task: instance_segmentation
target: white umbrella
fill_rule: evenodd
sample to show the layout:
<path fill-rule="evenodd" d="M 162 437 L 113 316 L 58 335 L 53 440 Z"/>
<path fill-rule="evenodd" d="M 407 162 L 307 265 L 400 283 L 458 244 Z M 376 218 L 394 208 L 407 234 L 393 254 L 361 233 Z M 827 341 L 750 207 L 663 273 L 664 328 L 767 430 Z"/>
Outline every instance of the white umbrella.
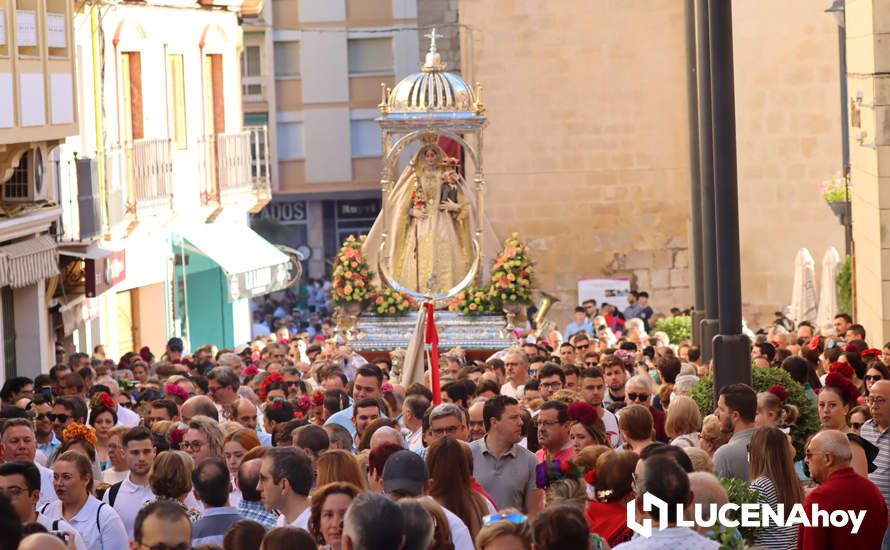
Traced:
<path fill-rule="evenodd" d="M 836 281 L 840 259 L 840 255 L 836 248 L 830 247 L 825 253 L 822 260 L 822 268 L 819 305 L 817 319 L 817 327 L 822 334 L 834 334 L 833 321 L 834 317 L 839 311 L 839 303 L 837 286 Z"/>
<path fill-rule="evenodd" d="M 817 299 L 815 283 L 815 262 L 807 248 L 801 248 L 795 258 L 795 264 L 791 305 L 791 319 L 797 324 L 803 321 L 815 322 L 817 314 Z"/>

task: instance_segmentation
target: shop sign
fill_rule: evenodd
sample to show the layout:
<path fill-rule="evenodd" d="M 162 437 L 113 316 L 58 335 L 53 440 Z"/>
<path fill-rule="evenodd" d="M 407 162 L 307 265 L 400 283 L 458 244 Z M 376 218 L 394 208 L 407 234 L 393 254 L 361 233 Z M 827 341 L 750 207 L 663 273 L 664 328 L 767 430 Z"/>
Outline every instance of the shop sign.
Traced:
<path fill-rule="evenodd" d="M 288 201 L 286 202 L 272 202 L 267 205 L 262 215 L 268 217 L 274 218 L 284 224 L 288 224 L 303 223 L 307 221 L 307 201 Z"/>
<path fill-rule="evenodd" d="M 375 219 L 380 211 L 380 199 L 357 199 L 355 200 L 341 200 L 337 201 L 337 216 L 339 220 L 352 219 Z"/>
<path fill-rule="evenodd" d="M 90 258 L 85 259 L 85 269 L 86 297 L 96 297 L 122 281 L 126 278 L 126 249 L 113 252 L 107 256 L 92 259 Z"/>
<path fill-rule="evenodd" d="M 234 274 L 228 275 L 229 291 L 229 300 L 233 301 L 243 298 L 247 298 L 267 294 L 284 288 L 290 279 L 290 263 L 283 263 Z"/>

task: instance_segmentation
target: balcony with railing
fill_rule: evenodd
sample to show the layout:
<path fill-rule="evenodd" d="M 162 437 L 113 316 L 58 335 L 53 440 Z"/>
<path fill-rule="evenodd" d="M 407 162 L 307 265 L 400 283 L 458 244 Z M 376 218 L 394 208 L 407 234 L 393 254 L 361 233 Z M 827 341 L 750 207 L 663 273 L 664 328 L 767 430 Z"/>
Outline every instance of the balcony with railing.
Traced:
<path fill-rule="evenodd" d="M 136 140 L 132 143 L 111 145 L 106 151 L 105 160 L 105 178 L 108 197 L 108 223 L 112 227 L 124 220 L 126 214 L 132 214 L 135 219 L 172 215 L 173 169 L 172 141 L 167 138 Z"/>
<path fill-rule="evenodd" d="M 239 204 L 247 204 L 250 211 L 259 211 L 271 198 L 267 133 L 267 126 L 246 126 L 242 132 L 204 136 L 199 139 L 200 156 L 199 169 L 201 180 L 201 204 L 207 206 L 215 203 L 222 207 Z"/>

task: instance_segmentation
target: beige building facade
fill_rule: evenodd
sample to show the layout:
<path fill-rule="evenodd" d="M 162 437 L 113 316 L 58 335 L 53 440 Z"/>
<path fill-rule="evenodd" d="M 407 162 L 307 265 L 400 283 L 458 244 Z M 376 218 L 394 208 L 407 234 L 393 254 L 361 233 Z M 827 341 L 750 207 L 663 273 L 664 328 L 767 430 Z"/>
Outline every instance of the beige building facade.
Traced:
<path fill-rule="evenodd" d="M 501 237 L 515 230 L 528 241 L 538 265 L 539 286 L 562 299 L 555 311 L 564 322 L 576 301 L 578 279 L 631 276 L 635 288 L 649 291 L 656 311 L 692 305 L 689 241 L 690 203 L 683 2 L 664 0 L 618 2 L 597 10 L 582 0 L 460 0 L 461 72 L 468 81 L 481 81 L 490 125 L 486 131 L 486 211 Z M 771 320 L 773 312 L 790 302 L 794 259 L 797 249 L 807 247 L 818 260 L 830 245 L 844 253 L 843 229 L 821 197 L 819 184 L 842 170 L 837 23 L 819 2 L 751 0 L 733 3 L 741 247 L 742 295 L 746 319 L 752 327 Z"/>

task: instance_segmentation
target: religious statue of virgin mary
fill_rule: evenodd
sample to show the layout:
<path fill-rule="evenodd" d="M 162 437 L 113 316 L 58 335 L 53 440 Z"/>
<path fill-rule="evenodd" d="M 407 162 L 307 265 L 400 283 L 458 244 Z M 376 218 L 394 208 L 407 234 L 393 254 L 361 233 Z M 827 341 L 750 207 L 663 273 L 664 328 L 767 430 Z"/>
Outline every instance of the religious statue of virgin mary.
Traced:
<path fill-rule="evenodd" d="M 384 256 L 389 260 L 387 268 L 392 279 L 404 287 L 417 292 L 445 292 L 457 285 L 468 273 L 474 260 L 473 237 L 475 233 L 475 200 L 460 172 L 457 159 L 449 158 L 438 144 L 438 134 L 432 133 L 424 136 L 421 148 L 411 159 L 394 185 L 384 208 L 389 212 L 387 216 L 379 216 L 371 230 L 365 244 L 365 252 L 374 267 L 377 258 L 384 221 L 388 224 Z M 485 241 L 497 246 L 493 231 L 486 226 Z M 490 254 L 497 253 L 494 249 L 486 251 Z M 432 275 L 433 287 L 429 287 Z"/>

